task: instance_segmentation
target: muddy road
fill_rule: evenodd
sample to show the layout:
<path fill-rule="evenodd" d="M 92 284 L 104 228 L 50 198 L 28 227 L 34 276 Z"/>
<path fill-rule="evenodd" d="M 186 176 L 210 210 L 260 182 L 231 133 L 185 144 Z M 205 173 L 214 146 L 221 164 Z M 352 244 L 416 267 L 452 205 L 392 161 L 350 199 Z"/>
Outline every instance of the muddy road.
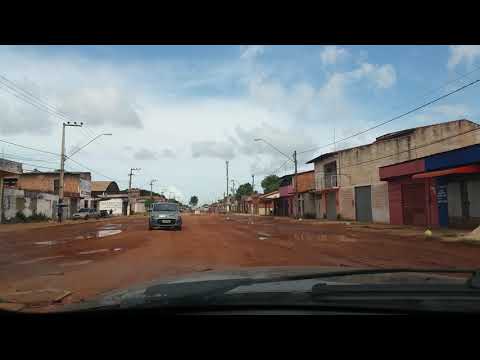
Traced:
<path fill-rule="evenodd" d="M 256 218 L 252 225 L 249 217 L 235 216 L 229 219 L 218 215 L 185 215 L 183 231 L 161 230 L 147 231 L 147 217 L 137 217 L 110 219 L 77 224 L 33 228 L 20 226 L 4 227 L 0 233 L 0 303 L 19 304 L 26 309 L 44 309 L 54 298 L 61 298 L 60 303 L 78 302 L 104 292 L 159 278 L 196 272 L 250 266 L 323 266 L 368 267 L 478 267 L 480 263 L 480 246 L 458 243 L 446 243 L 418 236 L 399 236 L 388 230 L 361 231 L 344 224 L 323 224 L 311 222 L 296 222 L 288 219 Z"/>

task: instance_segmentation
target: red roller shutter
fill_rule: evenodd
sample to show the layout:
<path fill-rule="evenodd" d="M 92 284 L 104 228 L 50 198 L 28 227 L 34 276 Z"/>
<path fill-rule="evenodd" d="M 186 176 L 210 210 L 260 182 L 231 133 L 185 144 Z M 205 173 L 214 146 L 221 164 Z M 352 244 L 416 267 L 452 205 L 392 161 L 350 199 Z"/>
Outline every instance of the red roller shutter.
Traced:
<path fill-rule="evenodd" d="M 402 195 L 403 213 L 404 223 L 410 225 L 426 225 L 427 221 L 425 201 L 425 195 L 426 195 L 424 183 L 412 183 L 408 184 L 402 184 Z"/>

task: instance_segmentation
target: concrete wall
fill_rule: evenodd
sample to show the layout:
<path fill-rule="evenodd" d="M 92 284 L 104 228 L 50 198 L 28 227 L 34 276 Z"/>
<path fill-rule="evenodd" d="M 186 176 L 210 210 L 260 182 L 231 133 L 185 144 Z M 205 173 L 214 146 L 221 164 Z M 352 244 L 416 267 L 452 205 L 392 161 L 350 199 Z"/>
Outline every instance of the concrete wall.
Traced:
<path fill-rule="evenodd" d="M 355 220 L 354 187 L 352 186 L 348 186 L 346 187 L 341 187 L 339 190 L 339 209 L 338 213 L 340 214 L 342 219 L 351 220 Z"/>
<path fill-rule="evenodd" d="M 384 223 L 389 223 L 390 221 L 389 205 L 388 188 L 388 182 L 380 182 L 372 185 L 371 190 L 371 194 L 372 212 L 372 216 L 373 222 Z"/>
<path fill-rule="evenodd" d="M 135 213 L 144 213 L 146 212 L 145 203 L 143 202 L 135 202 L 134 205 L 133 209 Z"/>
<path fill-rule="evenodd" d="M 33 192 L 15 189 L 4 189 L 4 211 L 5 219 L 8 220 L 15 217 L 18 211 L 28 217 L 37 214 L 37 215 L 42 214 L 50 218 L 56 218 L 56 205 L 58 202 L 58 196 L 53 194 Z"/>
<path fill-rule="evenodd" d="M 109 211 L 112 210 L 112 215 L 122 215 L 123 213 L 123 201 L 120 197 L 115 199 L 103 200 L 99 201 L 99 211 L 101 210 L 105 210 Z"/>
<path fill-rule="evenodd" d="M 54 180 L 59 179 L 59 174 L 39 174 L 37 175 L 23 175 L 19 177 L 17 184 L 18 188 L 24 190 L 29 190 L 43 192 L 47 192 L 54 193 Z M 64 180 L 64 193 L 80 194 L 80 179 L 78 175 L 65 175 Z"/>

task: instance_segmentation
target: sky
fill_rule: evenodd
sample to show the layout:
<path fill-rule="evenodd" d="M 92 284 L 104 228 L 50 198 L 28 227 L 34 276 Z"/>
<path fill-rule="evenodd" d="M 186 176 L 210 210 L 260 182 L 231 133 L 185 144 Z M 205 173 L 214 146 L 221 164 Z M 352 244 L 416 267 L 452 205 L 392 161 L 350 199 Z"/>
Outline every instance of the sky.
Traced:
<path fill-rule="evenodd" d="M 92 170 L 92 180 L 116 180 L 122 189 L 127 189 L 129 168 L 140 168 L 133 177 L 133 186 L 149 189 L 151 180 L 155 178 L 154 191 L 167 193 L 187 203 L 192 195 L 198 195 L 200 204 L 218 200 L 226 192 L 225 161 L 229 160 L 229 173 L 236 186 L 251 181 L 251 174 L 255 175 L 255 189 L 261 191 L 260 182 L 268 174 L 284 175 L 293 171 L 293 163 L 263 142 L 254 142 L 261 137 L 288 155 L 298 150 L 299 170 L 313 169 L 305 162 L 325 152 L 368 143 L 383 134 L 402 129 L 464 118 L 479 122 L 479 111 L 475 101 L 480 93 L 479 85 L 475 85 L 400 119 L 348 140 L 341 139 L 394 117 L 480 78 L 480 46 L 341 46 L 329 45 L 307 46 L 196 46 L 0 46 L 0 139 L 55 153 L 60 153 L 62 121 L 84 122 L 83 127 L 66 127 L 66 153 L 70 154 L 99 134 L 108 133 L 113 135 L 100 137 L 66 161 L 67 170 L 78 171 Z M 50 170 L 59 168 L 59 156 L 27 149 L 0 142 L 1 157 L 25 163 L 24 169 Z M 28 92 L 22 96 L 18 89 Z"/>

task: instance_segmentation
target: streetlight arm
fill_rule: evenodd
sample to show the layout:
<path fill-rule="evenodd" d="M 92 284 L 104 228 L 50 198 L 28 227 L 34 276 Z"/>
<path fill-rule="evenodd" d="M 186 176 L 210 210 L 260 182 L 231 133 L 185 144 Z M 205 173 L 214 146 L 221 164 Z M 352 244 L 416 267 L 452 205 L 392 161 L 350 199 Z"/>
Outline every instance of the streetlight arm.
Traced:
<path fill-rule="evenodd" d="M 108 133 L 110 134 L 102 134 L 98 135 L 92 139 L 87 143 L 78 149 L 68 156 L 68 157 L 72 157 L 72 156 L 80 151 L 88 145 L 100 137 L 106 135 L 104 136 L 109 136 L 113 134 Z"/>
<path fill-rule="evenodd" d="M 253 139 L 256 141 L 262 141 L 264 142 L 271 147 L 288 159 L 293 162 L 295 162 L 292 158 L 284 153 L 276 147 L 262 138 Z"/>

